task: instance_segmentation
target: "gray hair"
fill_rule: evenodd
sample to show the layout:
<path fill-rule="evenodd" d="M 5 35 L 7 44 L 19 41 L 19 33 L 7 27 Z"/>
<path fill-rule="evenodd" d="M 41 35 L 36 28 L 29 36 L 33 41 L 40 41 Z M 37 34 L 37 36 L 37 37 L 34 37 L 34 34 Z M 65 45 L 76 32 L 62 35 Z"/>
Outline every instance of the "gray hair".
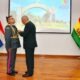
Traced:
<path fill-rule="evenodd" d="M 23 15 L 21 19 L 23 18 L 27 18 L 25 19 L 29 20 L 29 17 L 25 15 Z"/>

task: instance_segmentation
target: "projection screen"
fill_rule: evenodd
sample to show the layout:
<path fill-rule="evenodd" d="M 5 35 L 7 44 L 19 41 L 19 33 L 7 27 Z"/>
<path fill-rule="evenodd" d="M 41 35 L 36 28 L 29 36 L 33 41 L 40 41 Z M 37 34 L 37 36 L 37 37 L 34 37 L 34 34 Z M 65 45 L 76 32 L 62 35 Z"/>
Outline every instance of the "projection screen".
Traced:
<path fill-rule="evenodd" d="M 22 27 L 23 25 L 21 22 L 21 16 L 26 15 L 27 15 L 32 22 L 36 25 L 36 32 L 52 33 L 70 33 L 71 31 L 71 0 L 10 0 L 10 14 L 14 16 L 16 20 L 16 24 L 18 29 L 23 30 L 24 27 Z"/>

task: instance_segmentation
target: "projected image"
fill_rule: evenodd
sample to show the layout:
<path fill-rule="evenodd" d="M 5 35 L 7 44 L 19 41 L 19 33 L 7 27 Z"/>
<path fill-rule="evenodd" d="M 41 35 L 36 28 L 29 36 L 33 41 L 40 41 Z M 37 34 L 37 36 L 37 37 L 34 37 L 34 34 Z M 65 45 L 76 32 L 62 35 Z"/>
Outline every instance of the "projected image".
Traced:
<path fill-rule="evenodd" d="M 16 22 L 17 28 L 23 30 L 23 26 L 22 28 L 23 24 L 21 22 L 21 16 L 26 15 L 27 15 L 32 22 L 36 25 L 36 31 L 39 32 L 57 32 L 61 33 L 59 32 L 68 33 L 70 32 L 70 2 L 72 1 L 68 0 L 10 0 L 10 14 L 14 16 L 16 20 Z"/>

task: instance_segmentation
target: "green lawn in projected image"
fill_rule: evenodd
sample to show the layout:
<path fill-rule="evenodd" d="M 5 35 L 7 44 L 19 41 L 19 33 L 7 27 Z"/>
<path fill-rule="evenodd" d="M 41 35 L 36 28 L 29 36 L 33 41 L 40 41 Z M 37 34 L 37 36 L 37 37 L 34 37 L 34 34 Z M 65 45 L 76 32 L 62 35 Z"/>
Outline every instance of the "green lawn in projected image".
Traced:
<path fill-rule="evenodd" d="M 55 32 L 53 31 L 60 32 L 69 32 L 70 30 L 70 0 L 11 0 L 10 5 L 10 12 L 12 16 L 13 14 L 16 20 L 16 24 L 19 29 L 23 28 L 22 27 L 21 20 L 21 16 L 24 15 L 28 15 L 28 16 L 32 22 L 34 22 L 36 26 L 37 30 L 37 32 L 45 32 L 43 31 L 48 32 Z"/>

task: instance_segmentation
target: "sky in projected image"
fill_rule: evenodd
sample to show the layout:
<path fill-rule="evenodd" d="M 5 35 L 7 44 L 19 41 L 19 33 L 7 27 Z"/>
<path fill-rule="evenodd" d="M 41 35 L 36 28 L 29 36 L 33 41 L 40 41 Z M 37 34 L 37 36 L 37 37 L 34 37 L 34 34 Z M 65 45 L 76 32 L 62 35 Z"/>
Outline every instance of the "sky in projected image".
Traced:
<path fill-rule="evenodd" d="M 34 22 L 36 26 L 37 30 L 37 32 L 70 32 L 70 0 L 11 0 L 10 3 L 10 12 L 12 16 L 13 14 L 16 20 L 16 24 L 19 29 L 21 29 L 23 25 L 21 23 L 21 19 L 20 19 L 22 15 L 28 15 L 28 16 L 32 22 Z"/>

